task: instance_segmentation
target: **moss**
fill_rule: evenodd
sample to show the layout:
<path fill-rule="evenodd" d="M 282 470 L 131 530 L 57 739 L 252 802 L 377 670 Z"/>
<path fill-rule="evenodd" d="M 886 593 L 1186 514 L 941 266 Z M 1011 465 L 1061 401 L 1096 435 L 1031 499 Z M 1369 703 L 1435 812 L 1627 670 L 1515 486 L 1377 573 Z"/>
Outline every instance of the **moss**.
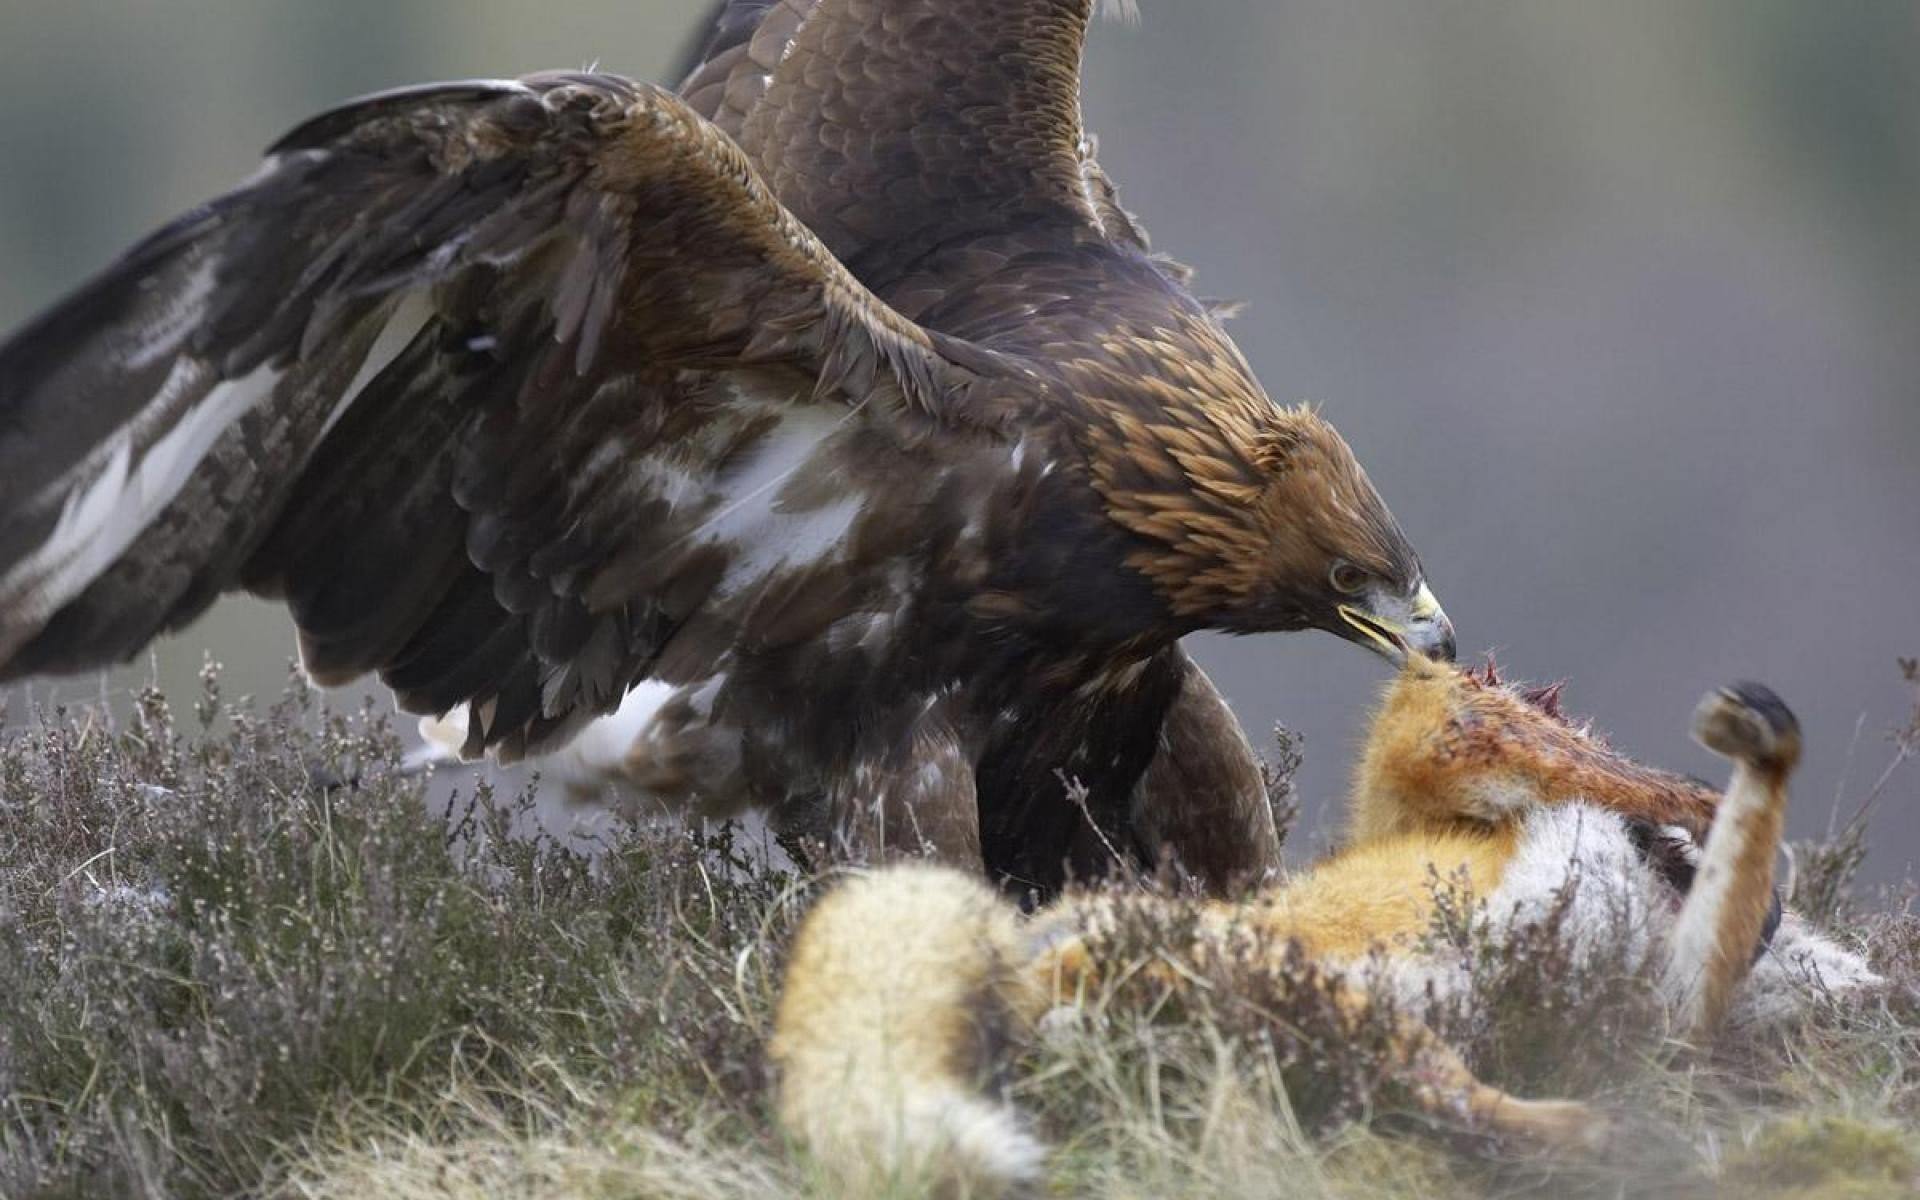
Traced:
<path fill-rule="evenodd" d="M 1730 1192 L 1749 1191 L 1770 1197 L 1833 1198 L 1912 1196 L 1920 1185 L 1920 1164 L 1913 1134 L 1885 1125 L 1836 1116 L 1794 1116 L 1772 1122 L 1728 1162 L 1724 1178 Z"/>
<path fill-rule="evenodd" d="M 1440 1143 L 1357 1132 L 1332 1145 L 1324 1163 L 1334 1196 L 1358 1199 L 1385 1196 L 1423 1197 L 1433 1200 L 1469 1200 L 1485 1194 L 1478 1182 L 1462 1171 L 1460 1162 Z"/>

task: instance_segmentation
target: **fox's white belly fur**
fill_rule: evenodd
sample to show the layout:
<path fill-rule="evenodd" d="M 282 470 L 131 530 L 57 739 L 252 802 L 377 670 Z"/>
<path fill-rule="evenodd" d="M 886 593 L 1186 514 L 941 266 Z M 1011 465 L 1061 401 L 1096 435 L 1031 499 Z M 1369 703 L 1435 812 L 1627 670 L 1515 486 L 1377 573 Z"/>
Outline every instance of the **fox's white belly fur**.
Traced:
<path fill-rule="evenodd" d="M 1483 898 L 1474 898 L 1484 939 L 1496 946 L 1508 944 L 1524 929 L 1558 918 L 1560 934 L 1573 962 L 1582 967 L 1652 973 L 1654 955 L 1668 943 L 1683 897 L 1641 854 L 1623 817 L 1583 803 L 1536 809 L 1521 818 L 1519 841 L 1496 886 Z M 1728 1024 L 1748 1027 L 1793 1017 L 1821 999 L 1882 982 L 1864 959 L 1789 910 L 1736 992 Z M 1424 953 L 1377 956 L 1344 965 L 1414 1011 L 1432 1000 L 1452 1007 L 1470 1000 L 1471 973 L 1462 951 L 1438 944 Z"/>

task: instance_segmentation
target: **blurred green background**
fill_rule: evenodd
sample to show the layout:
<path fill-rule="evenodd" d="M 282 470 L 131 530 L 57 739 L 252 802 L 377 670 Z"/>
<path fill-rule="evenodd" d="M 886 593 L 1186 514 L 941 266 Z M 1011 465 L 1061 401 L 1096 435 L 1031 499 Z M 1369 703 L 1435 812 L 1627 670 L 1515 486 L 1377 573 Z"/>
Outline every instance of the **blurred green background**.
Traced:
<path fill-rule="evenodd" d="M 1086 109 L 1105 163 L 1165 250 L 1199 267 L 1201 292 L 1250 302 L 1234 331 L 1276 400 L 1317 400 L 1349 437 L 1416 542 L 1469 653 L 1495 646 L 1517 674 L 1571 679 L 1570 701 L 1636 754 L 1712 776 L 1719 768 L 1684 737 L 1689 708 L 1703 689 L 1737 676 L 1769 681 L 1801 712 L 1811 743 L 1793 826 L 1801 834 L 1822 828 L 1837 795 L 1860 796 L 1891 755 L 1884 734 L 1906 711 L 1894 656 L 1920 654 L 1920 7 L 1907 0 L 1830 4 L 1776 0 L 1453 0 L 1143 0 L 1139 27 L 1102 26 L 1089 49 Z M 260 149 L 306 114 L 350 95 L 412 81 L 585 65 L 658 78 L 706 6 L 694 0 L 0 0 L 0 327 L 11 327 L 73 285 L 148 228 L 250 172 Z M 1309 815 L 1333 804 L 1381 665 L 1331 637 L 1195 643 L 1255 733 L 1280 720 L 1306 734 Z M 208 649 L 228 665 L 228 692 L 277 691 L 293 642 L 278 610 L 237 599 L 103 685 L 118 690 L 151 674 L 182 695 Z M 1899 878 L 1920 850 L 1915 771 L 1897 780 L 1877 819 L 1871 874 Z M 35 685 L 32 698 L 98 696 L 98 679 Z"/>

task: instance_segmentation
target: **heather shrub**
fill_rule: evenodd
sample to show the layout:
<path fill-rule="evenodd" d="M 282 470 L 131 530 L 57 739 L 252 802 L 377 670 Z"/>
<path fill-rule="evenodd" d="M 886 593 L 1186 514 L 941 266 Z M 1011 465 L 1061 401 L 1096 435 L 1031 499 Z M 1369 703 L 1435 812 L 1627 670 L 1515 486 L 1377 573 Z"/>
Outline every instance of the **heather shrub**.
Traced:
<path fill-rule="evenodd" d="M 456 814 L 429 813 L 419 780 L 400 775 L 398 745 L 382 715 L 328 712 L 298 683 L 261 718 L 222 706 L 211 677 L 190 732 L 182 732 L 160 696 L 143 693 L 123 729 L 96 713 L 53 712 L 10 732 L 0 764 L 0 960 L 11 964 L 0 1000 L 0 1185 L 5 1195 L 226 1194 L 258 1185 L 290 1149 L 366 1119 L 397 1123 L 454 1082 L 496 1097 L 506 1115 L 553 1078 L 617 1091 L 630 1118 L 671 1128 L 687 1116 L 757 1128 L 769 963 L 794 914 L 786 880 L 749 863 L 724 832 L 711 836 L 660 828 L 631 831 L 590 857 L 545 838 L 508 837 L 521 803 L 473 794 Z"/>

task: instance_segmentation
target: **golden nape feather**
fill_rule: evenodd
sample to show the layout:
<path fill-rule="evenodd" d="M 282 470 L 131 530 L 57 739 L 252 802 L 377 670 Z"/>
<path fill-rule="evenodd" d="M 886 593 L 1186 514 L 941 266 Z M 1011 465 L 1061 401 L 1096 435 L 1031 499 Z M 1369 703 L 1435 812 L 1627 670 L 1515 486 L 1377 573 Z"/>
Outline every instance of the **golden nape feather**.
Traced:
<path fill-rule="evenodd" d="M 1223 1002 L 1221 988 L 1262 988 L 1252 1003 L 1315 1009 L 1348 1037 L 1384 1027 L 1390 1092 L 1373 1103 L 1403 1103 L 1439 1122 L 1534 1145 L 1582 1153 L 1607 1145 L 1615 1127 L 1607 1114 L 1575 1100 L 1526 1100 L 1485 1084 L 1420 1017 L 1432 1003 L 1474 1000 L 1459 944 L 1430 935 L 1440 914 L 1483 900 L 1484 936 L 1499 945 L 1550 919 L 1570 964 L 1607 949 L 1617 970 L 1644 960 L 1682 1035 L 1704 1042 L 1729 1020 L 1748 1028 L 1879 983 L 1864 961 L 1777 910 L 1771 875 L 1798 737 L 1792 716 L 1767 690 L 1751 684 L 1711 694 L 1696 720 L 1696 735 L 1734 763 L 1728 790 L 1692 789 L 1678 802 L 1671 777 L 1627 760 L 1559 714 L 1557 691 L 1530 691 L 1418 658 L 1409 663 L 1377 709 L 1352 798 L 1350 841 L 1316 866 L 1235 903 L 1119 889 L 1073 892 L 1029 918 L 953 869 L 905 865 L 862 876 L 829 892 L 806 921 L 788 965 L 774 1043 L 782 1122 L 825 1168 L 860 1187 L 903 1179 L 987 1197 L 1037 1183 L 1041 1157 L 999 1081 L 1049 1009 L 1136 1000 L 1155 1010 L 1193 988 L 1194 1010 Z M 1652 823 L 1704 815 L 1694 833 L 1714 832 L 1703 853 L 1686 829 Z M 1002 1139 L 983 1146 L 972 1134 L 990 1126 Z"/>

